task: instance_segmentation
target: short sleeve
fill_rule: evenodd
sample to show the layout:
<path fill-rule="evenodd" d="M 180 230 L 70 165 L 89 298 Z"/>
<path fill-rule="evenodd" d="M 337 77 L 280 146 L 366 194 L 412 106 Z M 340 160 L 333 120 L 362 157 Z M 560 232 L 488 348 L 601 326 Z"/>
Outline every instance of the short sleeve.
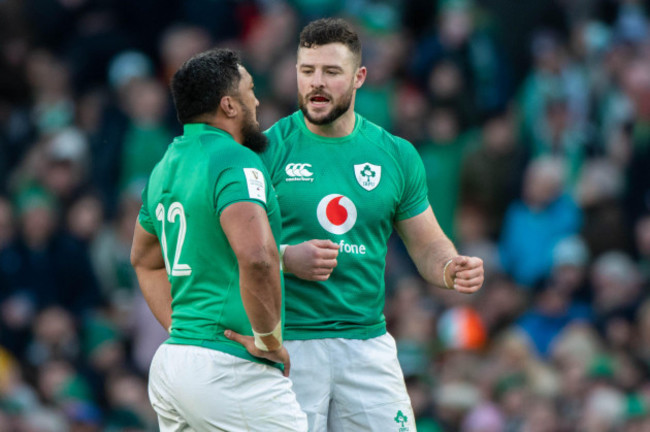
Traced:
<path fill-rule="evenodd" d="M 266 209 L 267 188 L 268 186 L 263 172 L 257 167 L 252 166 L 248 167 L 230 167 L 222 171 L 218 177 L 215 186 L 214 196 L 215 200 L 215 210 L 218 215 L 228 206 L 237 202 L 247 201 L 256 203 Z"/>
<path fill-rule="evenodd" d="M 138 219 L 140 224 L 145 230 L 151 234 L 156 235 L 154 224 L 151 218 L 148 206 L 148 184 L 144 189 L 142 193 L 142 201 L 143 203 L 140 210 Z"/>
<path fill-rule="evenodd" d="M 411 143 L 401 139 L 400 154 L 400 158 L 398 159 L 401 164 L 401 169 L 404 174 L 405 184 L 395 217 L 396 220 L 404 220 L 416 216 L 424 211 L 429 207 L 428 196 L 428 190 L 426 180 L 426 175 L 423 163 L 419 155 Z"/>

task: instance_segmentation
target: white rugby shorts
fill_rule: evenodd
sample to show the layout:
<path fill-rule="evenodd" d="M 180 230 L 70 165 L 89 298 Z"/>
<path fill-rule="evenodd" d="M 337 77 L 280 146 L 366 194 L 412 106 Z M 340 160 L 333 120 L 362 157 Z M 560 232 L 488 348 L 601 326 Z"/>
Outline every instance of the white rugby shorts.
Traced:
<path fill-rule="evenodd" d="M 307 419 L 298 404 L 289 379 L 283 376 L 279 369 L 269 366 L 248 361 L 216 350 L 196 346 L 161 344 L 151 363 L 148 389 L 150 401 L 158 416 L 160 432 L 182 431 L 275 432 L 307 432 Z"/>
<path fill-rule="evenodd" d="M 310 432 L 416 432 L 415 420 L 397 354 L 395 342 L 391 335 L 387 333 L 381 336 L 366 340 L 333 338 L 327 339 L 297 340 L 285 341 L 285 345 L 291 356 L 291 380 L 300 405 L 307 415 Z"/>

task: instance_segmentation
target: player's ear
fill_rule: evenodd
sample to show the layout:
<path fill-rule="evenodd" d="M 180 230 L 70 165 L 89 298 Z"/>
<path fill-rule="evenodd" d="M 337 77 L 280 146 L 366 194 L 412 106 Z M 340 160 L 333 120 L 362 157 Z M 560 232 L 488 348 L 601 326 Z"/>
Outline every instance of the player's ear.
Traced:
<path fill-rule="evenodd" d="M 365 81 L 367 74 L 367 68 L 364 66 L 360 66 L 357 70 L 355 74 L 355 80 L 354 85 L 355 89 L 359 89 L 363 84 Z"/>
<path fill-rule="evenodd" d="M 229 96 L 225 96 L 221 98 L 220 104 L 220 108 L 225 112 L 226 117 L 231 118 L 236 116 L 238 112 L 238 107 L 233 97 Z"/>

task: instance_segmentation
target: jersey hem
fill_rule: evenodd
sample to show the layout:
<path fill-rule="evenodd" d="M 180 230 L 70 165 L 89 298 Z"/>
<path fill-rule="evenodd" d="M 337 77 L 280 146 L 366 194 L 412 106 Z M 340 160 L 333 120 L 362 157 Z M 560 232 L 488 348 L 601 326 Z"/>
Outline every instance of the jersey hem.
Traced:
<path fill-rule="evenodd" d="M 370 329 L 363 327 L 347 330 L 342 330 L 306 329 L 302 328 L 298 330 L 292 330 L 285 327 L 284 334 L 284 340 L 300 340 L 323 339 L 333 338 L 346 339 L 357 339 L 366 340 L 381 336 L 387 333 L 385 322 L 377 326 L 372 326 Z"/>
<path fill-rule="evenodd" d="M 242 347 L 241 349 L 227 343 L 214 340 L 205 340 L 185 338 L 174 336 L 166 340 L 164 343 L 176 345 L 185 345 L 198 346 L 223 352 L 232 355 L 236 357 L 256 363 L 274 367 L 284 372 L 284 365 L 253 356 Z"/>

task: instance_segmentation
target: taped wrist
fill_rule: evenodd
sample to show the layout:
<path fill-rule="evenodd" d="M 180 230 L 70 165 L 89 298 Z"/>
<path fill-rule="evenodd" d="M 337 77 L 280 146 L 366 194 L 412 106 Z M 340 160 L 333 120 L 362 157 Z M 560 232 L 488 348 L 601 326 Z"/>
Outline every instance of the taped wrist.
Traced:
<path fill-rule="evenodd" d="M 443 280 L 445 288 L 449 290 L 454 289 L 453 284 L 453 280 L 454 279 L 450 278 L 452 280 L 452 284 L 450 287 L 447 281 L 447 269 L 453 260 L 451 259 L 449 259 L 446 263 L 443 268 Z"/>
<path fill-rule="evenodd" d="M 278 350 L 282 345 L 282 321 L 279 321 L 275 328 L 271 332 L 265 333 L 259 333 L 253 330 L 254 339 L 254 343 L 256 347 L 260 350 L 265 352 Z"/>
<path fill-rule="evenodd" d="M 280 267 L 281 271 L 285 272 L 284 259 L 284 254 L 288 246 L 288 244 L 281 244 L 279 249 L 280 263 Z"/>

